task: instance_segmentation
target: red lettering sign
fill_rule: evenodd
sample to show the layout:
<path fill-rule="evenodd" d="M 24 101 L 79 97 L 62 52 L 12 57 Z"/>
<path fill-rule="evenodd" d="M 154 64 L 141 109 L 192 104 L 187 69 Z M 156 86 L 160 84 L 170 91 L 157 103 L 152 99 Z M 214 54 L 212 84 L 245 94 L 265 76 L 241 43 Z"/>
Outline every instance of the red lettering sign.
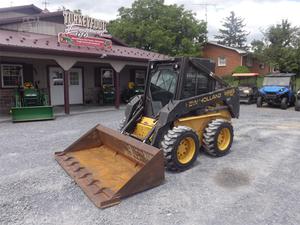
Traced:
<path fill-rule="evenodd" d="M 104 49 L 111 49 L 112 47 L 112 41 L 107 39 L 94 37 L 79 37 L 73 34 L 69 33 L 59 33 L 58 36 L 58 42 L 77 46 L 81 46 L 96 47 Z"/>

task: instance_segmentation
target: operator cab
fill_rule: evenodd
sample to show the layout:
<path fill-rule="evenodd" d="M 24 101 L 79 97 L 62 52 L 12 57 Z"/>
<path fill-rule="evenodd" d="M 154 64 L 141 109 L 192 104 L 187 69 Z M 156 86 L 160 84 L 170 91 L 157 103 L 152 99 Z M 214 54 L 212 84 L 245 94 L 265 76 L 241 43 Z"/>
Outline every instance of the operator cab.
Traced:
<path fill-rule="evenodd" d="M 153 61 L 149 68 L 147 82 L 145 94 L 147 116 L 154 117 L 158 114 L 163 107 L 167 105 L 170 101 L 190 98 L 199 95 L 213 91 L 225 85 L 219 78 L 213 77 L 214 75 L 210 72 L 214 70 L 215 64 L 208 59 L 190 58 L 176 58 L 171 60 L 159 61 Z M 183 60 L 188 60 L 188 62 L 184 62 Z"/>

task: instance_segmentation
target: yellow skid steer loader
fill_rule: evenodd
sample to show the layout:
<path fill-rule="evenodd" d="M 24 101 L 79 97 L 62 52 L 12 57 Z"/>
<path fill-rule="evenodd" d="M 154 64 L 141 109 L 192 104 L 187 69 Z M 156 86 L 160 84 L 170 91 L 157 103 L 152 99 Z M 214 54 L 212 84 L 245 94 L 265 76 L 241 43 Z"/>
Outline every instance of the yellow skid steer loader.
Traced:
<path fill-rule="evenodd" d="M 97 207 L 103 208 L 118 204 L 121 199 L 161 184 L 164 179 L 164 172 L 165 168 L 172 171 L 183 171 L 191 167 L 197 158 L 198 153 L 201 148 L 207 153 L 216 157 L 226 155 L 230 150 L 233 139 L 233 129 L 230 118 L 239 118 L 239 97 L 237 89 L 230 87 L 212 73 L 214 65 L 210 60 L 197 58 L 184 57 L 165 60 L 158 60 L 149 62 L 146 80 L 145 93 L 132 99 L 127 106 L 125 112 L 125 117 L 120 126 L 120 132 L 98 125 L 62 152 L 55 153 L 56 160 L 84 191 Z"/>

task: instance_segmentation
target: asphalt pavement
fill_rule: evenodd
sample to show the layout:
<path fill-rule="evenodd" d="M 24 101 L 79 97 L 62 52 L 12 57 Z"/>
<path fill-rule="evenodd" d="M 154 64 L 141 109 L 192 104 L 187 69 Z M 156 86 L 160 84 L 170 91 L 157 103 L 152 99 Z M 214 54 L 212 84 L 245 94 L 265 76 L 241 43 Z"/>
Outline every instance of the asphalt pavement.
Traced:
<path fill-rule="evenodd" d="M 13 224 L 50 224 L 90 225 L 99 224 L 103 225 L 118 224 L 127 225 L 160 224 L 181 225 L 212 224 L 216 225 L 253 224 L 300 224 L 300 113 L 291 108 L 287 110 L 272 108 L 258 108 L 254 105 L 242 105 L 240 119 L 233 119 L 235 135 L 231 153 L 224 157 L 214 158 L 201 153 L 194 167 L 182 173 L 174 173 L 166 172 L 166 179 L 163 185 L 122 200 L 119 205 L 102 210 L 95 207 L 76 184 L 55 161 L 53 155 L 55 151 L 61 151 L 92 127 L 99 123 L 110 128 L 117 129 L 119 120 L 123 117 L 123 110 L 106 112 L 99 112 L 59 117 L 52 121 L 46 121 L 14 124 L 8 121 L 0 123 L 0 224 L 6 225 Z"/>

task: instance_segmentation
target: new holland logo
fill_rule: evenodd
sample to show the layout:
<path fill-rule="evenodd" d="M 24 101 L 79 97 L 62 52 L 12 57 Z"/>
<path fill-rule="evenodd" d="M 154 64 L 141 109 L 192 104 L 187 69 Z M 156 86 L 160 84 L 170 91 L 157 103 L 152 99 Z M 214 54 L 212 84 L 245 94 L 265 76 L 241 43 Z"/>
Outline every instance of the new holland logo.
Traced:
<path fill-rule="evenodd" d="M 186 107 L 188 108 L 192 108 L 198 105 L 209 102 L 214 100 L 219 99 L 222 97 L 222 92 L 218 92 L 220 93 L 217 93 L 206 96 L 191 100 L 186 103 Z M 235 89 L 229 89 L 224 92 L 224 96 L 229 97 L 233 96 L 235 93 Z"/>

